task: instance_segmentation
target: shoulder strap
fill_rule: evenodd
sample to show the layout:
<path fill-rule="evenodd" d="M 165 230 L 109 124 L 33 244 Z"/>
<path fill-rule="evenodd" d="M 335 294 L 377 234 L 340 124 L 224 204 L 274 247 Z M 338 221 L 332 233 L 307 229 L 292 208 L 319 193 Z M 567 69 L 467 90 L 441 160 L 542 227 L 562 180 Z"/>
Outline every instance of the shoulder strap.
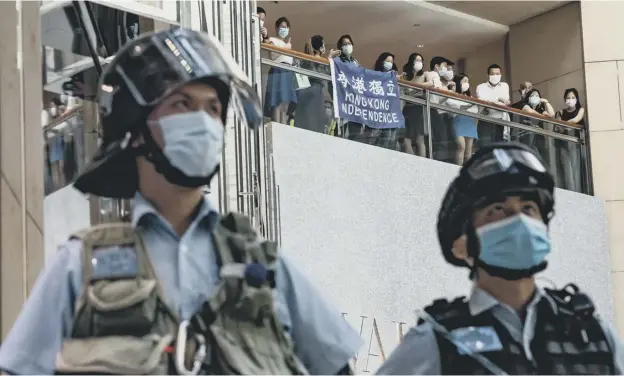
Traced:
<path fill-rule="evenodd" d="M 573 318 L 580 319 L 594 317 L 595 307 L 591 299 L 574 284 L 569 284 L 561 289 L 551 289 L 545 288 L 544 291 L 550 296 L 557 306 L 557 310 L 556 314 L 564 316 L 575 317 Z"/>
<path fill-rule="evenodd" d="M 451 330 L 455 328 L 457 322 L 463 321 L 469 313 L 468 303 L 464 296 L 460 296 L 450 301 L 446 299 L 437 299 L 430 305 L 425 307 L 424 311 L 432 317 L 437 322 L 449 330 Z M 424 320 L 420 319 L 418 324 L 420 325 Z"/>
<path fill-rule="evenodd" d="M 214 235 L 220 266 L 233 263 L 246 264 L 253 263 L 258 263 L 270 270 L 274 270 L 274 264 L 277 258 L 277 245 L 273 242 L 266 241 L 259 236 L 247 217 L 238 213 L 227 213 L 218 224 L 215 230 Z"/>
<path fill-rule="evenodd" d="M 573 284 L 569 284 L 561 289 L 543 289 L 552 299 L 555 303 L 556 307 L 556 311 L 552 313 L 556 323 L 578 343 L 585 345 L 597 336 L 601 338 L 606 338 L 602 327 L 595 316 L 595 306 L 589 296 L 579 290 L 577 286 Z"/>

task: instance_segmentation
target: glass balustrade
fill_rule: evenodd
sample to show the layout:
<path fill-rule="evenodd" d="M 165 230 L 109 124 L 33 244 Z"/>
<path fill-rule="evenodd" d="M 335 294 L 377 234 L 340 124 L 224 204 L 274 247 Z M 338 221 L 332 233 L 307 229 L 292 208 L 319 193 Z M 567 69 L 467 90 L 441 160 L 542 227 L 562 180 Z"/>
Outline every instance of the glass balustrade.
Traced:
<path fill-rule="evenodd" d="M 555 178 L 557 187 L 583 193 L 591 193 L 586 155 L 585 131 L 582 127 L 545 116 L 496 105 L 449 91 L 442 91 L 399 79 L 402 112 L 405 119 L 406 128 L 390 129 L 375 129 L 362 124 L 344 121 L 334 117 L 332 87 L 329 63 L 326 59 L 314 57 L 293 51 L 284 50 L 271 45 L 263 44 L 262 67 L 263 100 L 265 120 L 286 124 L 295 127 L 418 156 L 461 165 L 481 146 L 498 141 L 517 141 L 534 149 L 540 154 Z"/>

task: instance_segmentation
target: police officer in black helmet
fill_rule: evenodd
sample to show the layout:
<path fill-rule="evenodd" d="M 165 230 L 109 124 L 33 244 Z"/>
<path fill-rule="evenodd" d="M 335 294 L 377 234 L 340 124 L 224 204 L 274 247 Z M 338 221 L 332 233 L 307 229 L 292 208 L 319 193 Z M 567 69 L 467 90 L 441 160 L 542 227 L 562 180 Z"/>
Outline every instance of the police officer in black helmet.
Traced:
<path fill-rule="evenodd" d="M 624 371 L 624 349 L 618 336 L 596 316 L 591 300 L 572 283 L 561 290 L 543 289 L 535 284 L 535 274 L 545 269 L 551 248 L 548 225 L 554 213 L 554 182 L 540 158 L 529 147 L 514 143 L 500 143 L 482 148 L 465 164 L 445 195 L 438 218 L 438 235 L 445 260 L 456 266 L 469 268 L 474 285 L 469 298 L 460 297 L 451 301 L 441 299 L 419 312 L 419 324 L 411 330 L 379 370 L 379 374 L 620 374 Z"/>
<path fill-rule="evenodd" d="M 131 224 L 102 224 L 75 234 L 60 248 L 34 286 L 16 322 L 0 347 L 0 371 L 12 374 L 269 374 L 350 374 L 349 362 L 363 342 L 358 334 L 271 242 L 260 239 L 245 216 L 233 214 L 220 215 L 204 196 L 202 187 L 208 184 L 218 170 L 222 152 L 227 113 L 232 114 L 254 128 L 262 123 L 261 105 L 243 73 L 214 37 L 183 29 L 175 29 L 142 36 L 122 48 L 105 71 L 100 83 L 99 102 L 103 134 L 101 147 L 74 185 L 84 193 L 113 198 L 134 198 Z"/>

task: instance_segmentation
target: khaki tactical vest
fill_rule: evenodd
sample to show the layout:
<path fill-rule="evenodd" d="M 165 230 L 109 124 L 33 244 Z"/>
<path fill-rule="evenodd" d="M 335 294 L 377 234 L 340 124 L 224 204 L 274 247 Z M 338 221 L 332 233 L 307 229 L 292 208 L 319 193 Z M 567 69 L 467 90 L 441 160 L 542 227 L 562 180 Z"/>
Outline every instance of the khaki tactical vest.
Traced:
<path fill-rule="evenodd" d="M 71 337 L 65 340 L 56 364 L 57 374 L 308 374 L 294 352 L 293 344 L 276 316 L 272 290 L 275 285 L 274 268 L 278 249 L 275 243 L 262 240 L 253 229 L 248 219 L 242 215 L 231 213 L 222 218 L 213 235 L 214 243 L 220 268 L 220 282 L 214 295 L 190 321 L 180 322 L 175 313 L 167 307 L 164 295 L 142 238 L 129 224 L 120 223 L 99 225 L 71 237 L 82 241 L 83 292 L 77 301 Z M 137 259 L 136 275 L 116 278 L 98 279 L 93 273 L 94 254 L 116 247 L 133 249 Z"/>

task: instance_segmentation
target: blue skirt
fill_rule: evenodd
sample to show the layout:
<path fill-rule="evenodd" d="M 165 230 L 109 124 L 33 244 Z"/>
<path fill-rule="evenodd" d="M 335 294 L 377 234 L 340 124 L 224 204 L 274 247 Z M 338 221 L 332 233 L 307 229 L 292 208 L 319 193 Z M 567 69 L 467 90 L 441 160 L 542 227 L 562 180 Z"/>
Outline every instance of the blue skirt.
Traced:
<path fill-rule="evenodd" d="M 296 104 L 298 102 L 295 87 L 295 77 L 293 72 L 280 68 L 272 67 L 269 72 L 267 79 L 266 90 L 266 95 L 264 105 L 265 116 L 270 116 L 273 108 L 282 103 L 292 103 Z"/>
<path fill-rule="evenodd" d="M 457 115 L 453 121 L 453 125 L 456 137 L 468 137 L 478 139 L 477 128 L 476 124 L 475 119 L 470 117 L 461 115 Z"/>

